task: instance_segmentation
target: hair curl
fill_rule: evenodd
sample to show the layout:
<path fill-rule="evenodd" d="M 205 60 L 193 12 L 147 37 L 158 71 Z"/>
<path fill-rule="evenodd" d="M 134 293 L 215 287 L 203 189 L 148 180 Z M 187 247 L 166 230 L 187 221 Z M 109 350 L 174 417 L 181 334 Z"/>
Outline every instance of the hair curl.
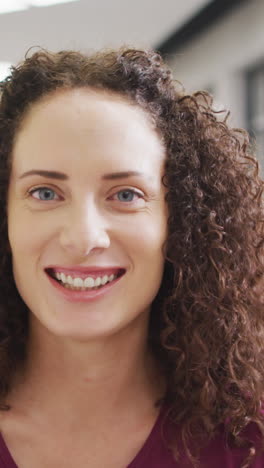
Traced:
<path fill-rule="evenodd" d="M 197 427 L 202 428 L 208 437 L 212 437 L 219 426 L 224 423 L 230 440 L 237 444 L 241 443 L 239 433 L 251 422 L 255 422 L 264 435 L 264 426 L 260 408 L 264 390 L 263 321 L 263 233 L 264 229 L 263 204 L 263 183 L 258 174 L 258 163 L 252 156 L 246 132 L 228 127 L 226 117 L 220 119 L 212 108 L 212 99 L 205 91 L 187 95 L 173 79 L 171 72 L 156 52 L 122 48 L 94 53 L 88 56 L 77 52 L 63 51 L 54 54 L 43 50 L 37 51 L 18 66 L 12 68 L 11 75 L 1 83 L 0 122 L 0 248 L 1 270 L 0 295 L 0 400 L 3 409 L 16 371 L 26 359 L 28 324 L 28 311 L 15 286 L 7 229 L 6 199 L 12 162 L 12 150 L 16 134 L 27 111 L 36 101 L 60 88 L 90 87 L 118 93 L 145 109 L 153 118 L 166 149 L 166 167 L 163 181 L 167 189 L 166 199 L 169 209 L 167 242 L 164 247 L 165 269 L 161 288 L 153 304 L 150 321 L 149 340 L 167 381 L 167 391 L 164 398 L 170 409 L 171 418 L 182 426 L 182 437 L 190 457 L 188 442 L 190 436 L 194 437 Z M 254 447 L 249 446 L 249 452 L 254 455 Z"/>

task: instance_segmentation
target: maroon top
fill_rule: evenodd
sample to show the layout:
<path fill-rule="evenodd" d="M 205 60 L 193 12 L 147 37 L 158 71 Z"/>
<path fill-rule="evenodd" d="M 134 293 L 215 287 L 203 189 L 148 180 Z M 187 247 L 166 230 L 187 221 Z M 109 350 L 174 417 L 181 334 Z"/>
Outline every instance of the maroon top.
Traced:
<path fill-rule="evenodd" d="M 161 435 L 161 431 L 162 427 L 165 434 L 169 433 L 171 425 L 166 424 L 162 426 L 162 422 L 164 415 L 164 411 L 161 411 L 154 426 L 142 448 L 127 468 L 193 468 L 185 455 L 181 455 L 179 462 L 175 461 L 170 451 L 166 445 Z M 224 439 L 224 435 L 220 434 L 201 452 L 201 468 L 241 468 L 242 462 L 247 456 L 247 449 L 229 449 L 225 446 Z M 13 459 L 0 433 L 0 468 L 18 468 Z M 248 427 L 246 432 L 249 439 L 257 442 L 260 440 L 257 428 L 253 424 Z M 264 468 L 264 455 L 262 454 L 249 466 L 252 468 Z"/>

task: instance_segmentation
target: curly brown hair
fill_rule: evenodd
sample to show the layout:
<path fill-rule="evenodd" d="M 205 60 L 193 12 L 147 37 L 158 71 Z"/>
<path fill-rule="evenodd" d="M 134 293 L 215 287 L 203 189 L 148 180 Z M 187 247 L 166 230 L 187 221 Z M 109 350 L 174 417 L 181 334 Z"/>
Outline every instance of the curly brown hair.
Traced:
<path fill-rule="evenodd" d="M 6 202 L 12 159 L 12 150 L 17 131 L 30 106 L 43 97 L 61 88 L 91 87 L 118 93 L 140 106 L 152 116 L 166 149 L 166 167 L 163 182 L 167 188 L 166 199 L 169 211 L 168 222 L 168 238 L 164 247 L 165 267 L 162 285 L 152 306 L 149 331 L 149 342 L 167 380 L 167 390 L 164 399 L 170 410 L 170 417 L 182 427 L 182 437 L 189 455 L 188 440 L 194 437 L 198 427 L 209 437 L 213 436 L 220 425 L 224 423 L 230 443 L 241 444 L 239 433 L 251 422 L 255 422 L 264 435 L 264 425 L 260 407 L 264 391 L 264 359 L 263 295 L 262 291 L 264 267 L 263 256 L 264 235 L 263 186 L 257 162 L 251 154 L 247 133 L 242 130 L 228 128 L 226 115 L 222 118 L 212 109 L 212 99 L 206 92 L 186 93 L 172 77 L 172 73 L 157 52 L 122 48 L 118 50 L 106 50 L 87 55 L 71 51 L 55 53 L 39 50 L 26 58 L 19 66 L 12 68 L 11 73 L 1 84 L 0 119 L 0 248 L 1 270 L 0 293 L 0 400 L 3 410 L 16 371 L 26 360 L 28 325 L 28 311 L 16 288 L 12 271 L 11 253 L 8 240 Z M 249 453 L 254 456 L 254 447 L 248 445 Z M 244 465 L 250 464 L 250 456 Z"/>

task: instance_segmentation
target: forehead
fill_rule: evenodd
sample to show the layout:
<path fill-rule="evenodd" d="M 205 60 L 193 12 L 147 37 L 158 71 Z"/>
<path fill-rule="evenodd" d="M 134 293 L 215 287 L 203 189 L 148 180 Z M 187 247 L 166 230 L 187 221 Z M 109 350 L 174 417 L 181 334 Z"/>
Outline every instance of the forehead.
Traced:
<path fill-rule="evenodd" d="M 160 138 L 149 115 L 137 105 L 130 102 L 122 96 L 105 92 L 83 88 L 71 90 L 62 90 L 49 95 L 32 105 L 24 119 L 15 140 L 13 156 L 15 165 L 23 166 L 29 162 L 34 165 L 41 163 L 53 164 L 70 161 L 78 162 L 78 157 L 87 156 L 86 160 L 101 161 L 116 163 L 132 164 L 143 166 L 152 158 L 152 165 L 164 159 L 164 149 Z"/>
<path fill-rule="evenodd" d="M 97 90 L 88 88 L 61 89 L 45 96 L 36 102 L 32 104 L 22 120 L 18 133 L 27 129 L 40 125 L 46 124 L 57 119 L 57 124 L 67 125 L 66 118 L 69 125 L 78 123 L 82 129 L 98 130 L 102 124 L 112 126 L 119 125 L 119 131 L 124 131 L 125 125 L 121 124 L 129 122 L 129 127 L 132 128 L 136 126 L 146 130 L 156 132 L 154 120 L 151 116 L 136 103 L 119 94 L 104 90 Z M 49 120 L 44 122 L 48 116 Z"/>

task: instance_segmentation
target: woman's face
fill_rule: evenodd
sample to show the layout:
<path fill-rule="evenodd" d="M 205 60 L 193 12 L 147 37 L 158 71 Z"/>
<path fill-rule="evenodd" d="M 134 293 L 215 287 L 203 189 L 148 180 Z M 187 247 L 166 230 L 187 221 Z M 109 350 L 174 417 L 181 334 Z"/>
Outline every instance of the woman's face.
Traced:
<path fill-rule="evenodd" d="M 19 292 L 31 312 L 32 322 L 53 334 L 76 339 L 89 339 L 112 335 L 130 326 L 147 323 L 150 306 L 158 291 L 162 278 L 164 263 L 162 248 L 167 233 L 167 210 L 164 198 L 165 190 L 161 181 L 164 168 L 164 148 L 147 115 L 137 105 L 132 105 L 120 97 L 87 89 L 76 89 L 57 92 L 32 106 L 25 118 L 15 140 L 13 152 L 13 163 L 8 196 L 8 226 L 9 240 L 12 252 L 14 277 Z"/>

